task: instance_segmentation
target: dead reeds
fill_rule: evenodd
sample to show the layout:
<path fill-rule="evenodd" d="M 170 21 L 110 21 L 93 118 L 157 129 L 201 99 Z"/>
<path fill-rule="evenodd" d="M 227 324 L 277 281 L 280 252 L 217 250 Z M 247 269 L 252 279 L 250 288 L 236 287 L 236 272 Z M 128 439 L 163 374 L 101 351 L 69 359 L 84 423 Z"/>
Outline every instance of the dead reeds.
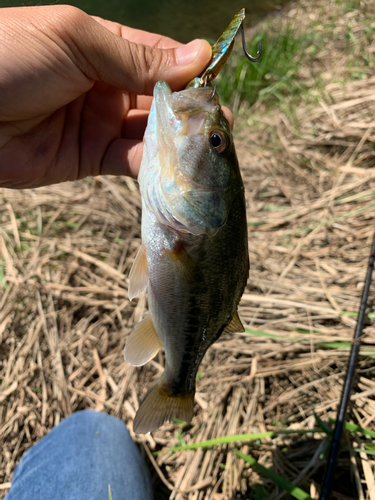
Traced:
<path fill-rule="evenodd" d="M 281 499 L 286 493 L 239 458 L 234 451 L 239 449 L 317 498 L 327 434 L 313 430 L 318 426 L 314 413 L 324 422 L 335 418 L 375 225 L 375 179 L 374 156 L 375 128 L 375 77 L 327 85 L 317 101 L 301 106 L 292 118 L 283 112 L 258 112 L 255 106 L 248 128 L 242 130 L 236 145 L 246 188 L 251 269 L 249 282 L 239 310 L 248 332 L 224 336 L 210 348 L 200 368 L 194 418 L 191 426 L 168 424 L 151 435 L 134 437 L 155 472 L 156 498 L 200 500 L 221 500 L 234 498 Z M 128 273 L 140 244 L 140 198 L 134 180 L 107 177 L 27 191 L 1 190 L 0 215 L 0 498 L 7 492 L 14 467 L 24 452 L 63 418 L 84 407 L 104 411 L 123 419 L 132 430 L 132 420 L 147 387 L 163 371 L 163 354 L 138 370 L 124 363 L 123 352 L 126 337 L 148 307 L 145 293 L 131 303 L 127 297 Z M 367 453 L 371 439 L 353 430 L 347 432 L 340 457 L 340 469 L 334 485 L 335 498 L 375 498 L 373 455 Z M 370 292 L 364 337 L 349 413 L 350 422 L 375 431 L 375 287 Z M 259 433 L 284 428 L 312 433 L 282 434 L 246 442 L 169 453 L 171 447 L 230 435 Z"/>

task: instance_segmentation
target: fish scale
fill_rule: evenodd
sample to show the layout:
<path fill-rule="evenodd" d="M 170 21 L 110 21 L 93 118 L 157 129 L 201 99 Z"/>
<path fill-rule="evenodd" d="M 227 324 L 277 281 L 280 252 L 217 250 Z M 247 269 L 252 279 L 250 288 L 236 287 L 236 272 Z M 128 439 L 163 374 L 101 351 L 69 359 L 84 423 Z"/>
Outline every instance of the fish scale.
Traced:
<path fill-rule="evenodd" d="M 125 348 L 125 360 L 137 366 L 147 363 L 163 346 L 166 360 L 164 374 L 152 386 L 141 403 L 133 424 L 134 431 L 140 433 L 151 432 L 173 417 L 187 421 L 192 419 L 197 370 L 207 350 L 225 331 L 244 331 L 237 313 L 238 304 L 245 288 L 249 270 L 246 212 L 243 184 L 229 125 L 220 108 L 218 95 L 210 88 L 190 88 L 173 94 L 165 82 L 160 82 L 155 86 L 154 98 L 145 135 L 143 159 L 138 180 L 142 197 L 142 246 L 133 266 L 129 280 L 129 295 L 131 299 L 147 286 L 149 313 L 130 335 Z"/>

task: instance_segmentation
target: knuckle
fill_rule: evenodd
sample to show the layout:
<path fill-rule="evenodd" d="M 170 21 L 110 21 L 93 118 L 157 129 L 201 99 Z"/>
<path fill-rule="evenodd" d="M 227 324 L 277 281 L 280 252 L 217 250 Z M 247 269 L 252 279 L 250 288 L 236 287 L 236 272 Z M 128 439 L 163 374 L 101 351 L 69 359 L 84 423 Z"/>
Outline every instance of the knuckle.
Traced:
<path fill-rule="evenodd" d="M 165 54 L 163 50 L 157 49 L 152 50 L 147 46 L 145 53 L 145 66 L 148 78 L 152 83 L 153 87 L 156 82 L 162 78 L 161 74 L 165 65 Z"/>
<path fill-rule="evenodd" d="M 141 57 L 143 68 L 144 73 L 150 78 L 154 77 L 158 72 L 161 62 L 161 55 L 159 50 L 155 50 L 150 47 L 146 45 L 140 45 Z"/>
<path fill-rule="evenodd" d="M 56 21 L 59 22 L 58 28 L 66 30 L 67 26 L 73 26 L 74 28 L 81 27 L 85 23 L 87 16 L 83 11 L 78 8 L 71 5 L 65 5 L 63 6 L 57 6 L 59 7 L 56 11 Z"/>
<path fill-rule="evenodd" d="M 153 87 L 157 81 L 161 79 L 161 74 L 168 62 L 168 58 L 167 53 L 168 51 L 160 49 L 153 49 L 146 45 L 136 44 L 132 44 L 132 48 L 134 51 L 132 55 L 134 69 L 137 75 L 138 81 L 144 81 L 145 85 L 145 94 L 149 94 L 152 93 Z"/>
<path fill-rule="evenodd" d="M 68 33 L 76 29 L 84 24 L 86 15 L 82 10 L 70 5 L 54 5 L 44 7 L 44 13 L 43 22 L 50 31 L 57 34 L 58 36 L 63 37 Z"/>

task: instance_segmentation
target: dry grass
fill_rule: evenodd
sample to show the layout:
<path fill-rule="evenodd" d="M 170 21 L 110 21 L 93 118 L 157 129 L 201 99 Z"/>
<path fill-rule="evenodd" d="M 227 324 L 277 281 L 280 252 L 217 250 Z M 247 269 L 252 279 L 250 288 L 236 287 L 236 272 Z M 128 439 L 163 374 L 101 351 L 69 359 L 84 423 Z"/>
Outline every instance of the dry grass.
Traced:
<path fill-rule="evenodd" d="M 170 454 L 165 450 L 182 441 L 188 443 L 225 435 L 258 432 L 280 428 L 310 429 L 316 426 L 313 412 L 325 421 L 335 416 L 348 358 L 347 344 L 327 344 L 351 339 L 358 307 L 374 229 L 375 211 L 375 77 L 326 86 L 316 105 L 300 108 L 292 120 L 284 113 L 263 113 L 255 108 L 250 128 L 236 144 L 247 192 L 251 271 L 249 283 L 240 305 L 240 315 L 250 332 L 225 336 L 210 348 L 201 366 L 193 423 L 186 428 L 171 423 L 149 436 L 134 436 L 155 469 L 156 498 L 200 500 L 221 500 L 234 498 L 281 499 L 286 494 L 261 477 L 232 452 L 237 447 L 309 492 L 314 499 L 322 474 L 323 434 L 266 438 L 240 446 L 231 445 Z M 127 297 L 127 275 L 140 243 L 140 199 L 135 182 L 129 179 L 100 178 L 30 191 L 0 190 L 0 380 L 0 498 L 6 493 L 14 466 L 27 449 L 69 413 L 86 407 L 105 411 L 131 423 L 142 395 L 163 369 L 163 355 L 138 370 L 123 362 L 123 349 L 127 335 L 148 307 L 145 294 L 130 304 Z M 375 314 L 369 314 L 364 331 L 365 335 L 349 412 L 350 421 L 375 430 Z M 345 450 L 340 456 L 340 467 L 334 484 L 335 498 L 375 498 L 373 455 Z M 346 435 L 344 445 L 364 448 L 367 439 L 352 432 Z M 375 311 L 375 285 L 370 292 L 368 311 Z M 155 459 L 149 451 L 163 450 Z"/>

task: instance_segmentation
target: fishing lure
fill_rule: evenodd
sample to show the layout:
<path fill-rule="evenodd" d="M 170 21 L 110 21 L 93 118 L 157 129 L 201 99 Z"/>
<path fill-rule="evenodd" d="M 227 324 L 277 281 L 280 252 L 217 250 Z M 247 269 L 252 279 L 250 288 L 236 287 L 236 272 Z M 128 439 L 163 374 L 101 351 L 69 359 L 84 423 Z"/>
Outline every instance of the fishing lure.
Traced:
<path fill-rule="evenodd" d="M 205 87 L 211 84 L 212 80 L 218 75 L 228 59 L 232 51 L 235 37 L 241 27 L 242 33 L 242 44 L 245 56 L 252 62 L 258 62 L 262 53 L 262 48 L 260 40 L 256 57 L 251 56 L 247 50 L 244 32 L 244 27 L 245 9 L 243 8 L 236 14 L 226 29 L 213 46 L 212 49 L 212 56 L 208 66 L 201 76 L 193 79 L 187 86 L 186 88 L 190 88 Z"/>

